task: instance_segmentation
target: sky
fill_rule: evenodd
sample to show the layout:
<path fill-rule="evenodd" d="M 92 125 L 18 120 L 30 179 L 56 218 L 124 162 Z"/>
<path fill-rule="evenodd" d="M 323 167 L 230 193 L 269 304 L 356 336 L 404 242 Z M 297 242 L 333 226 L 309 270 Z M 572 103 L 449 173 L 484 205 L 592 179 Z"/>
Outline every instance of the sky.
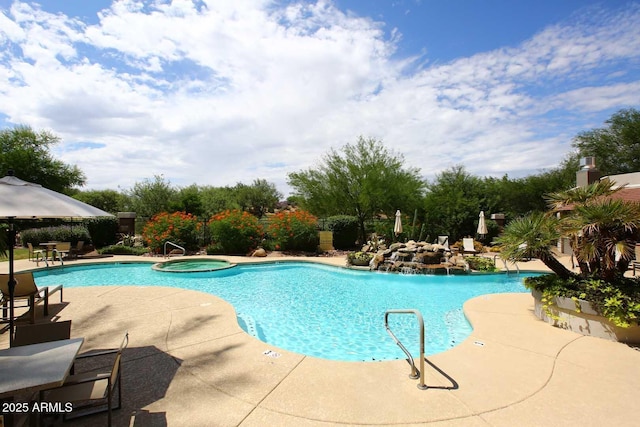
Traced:
<path fill-rule="evenodd" d="M 441 172 L 461 164 L 472 175 L 519 178 L 558 166 L 571 150 L 572 139 L 581 132 L 605 126 L 605 121 L 619 109 L 640 107 L 640 1 L 605 0 L 339 0 L 299 1 L 251 0 L 44 0 L 40 2 L 0 0 L 0 129 L 23 125 L 52 132 L 62 140 L 51 149 L 56 158 L 79 167 L 88 178 L 84 190 L 129 190 L 135 183 L 161 176 L 177 188 L 194 184 L 221 187 L 267 179 L 286 196 L 293 190 L 287 185 L 287 174 L 317 167 L 329 152 L 357 142 L 360 136 L 379 140 L 408 167 L 418 168 L 424 179 L 432 180 Z"/>

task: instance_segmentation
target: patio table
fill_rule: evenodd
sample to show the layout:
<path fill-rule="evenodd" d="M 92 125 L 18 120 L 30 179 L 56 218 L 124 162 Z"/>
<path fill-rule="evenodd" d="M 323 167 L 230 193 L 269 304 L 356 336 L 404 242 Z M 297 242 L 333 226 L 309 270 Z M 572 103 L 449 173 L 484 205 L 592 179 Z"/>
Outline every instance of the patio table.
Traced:
<path fill-rule="evenodd" d="M 28 345 L 0 350 L 0 399 L 8 397 L 23 392 L 33 392 L 61 386 L 67 378 L 76 357 L 84 341 L 84 338 L 69 339 Z"/>
<path fill-rule="evenodd" d="M 22 405 L 11 405 L 14 396 L 20 393 L 31 393 L 61 386 L 68 377 L 76 357 L 84 341 L 84 337 L 27 345 L 0 350 L 0 402 L 8 404 L 7 411 L 0 414 L 5 421 L 12 425 L 16 416 L 30 416 L 29 408 Z M 17 411 L 11 412 L 11 407 Z"/>

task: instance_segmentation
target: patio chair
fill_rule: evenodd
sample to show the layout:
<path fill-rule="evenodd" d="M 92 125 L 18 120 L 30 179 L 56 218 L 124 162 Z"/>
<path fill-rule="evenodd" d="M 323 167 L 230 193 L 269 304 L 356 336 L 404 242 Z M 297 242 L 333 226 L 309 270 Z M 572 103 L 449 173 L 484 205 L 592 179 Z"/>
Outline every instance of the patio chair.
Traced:
<path fill-rule="evenodd" d="M 53 250 L 52 256 L 53 260 L 56 260 L 56 255 L 61 262 L 62 262 L 64 258 L 68 258 L 71 250 L 71 243 L 69 242 L 58 242 Z"/>
<path fill-rule="evenodd" d="M 476 254 L 479 252 L 475 250 L 474 243 L 474 239 L 472 238 L 463 238 L 463 254 Z"/>
<path fill-rule="evenodd" d="M 26 305 L 14 306 L 15 307 L 28 307 L 31 315 L 31 323 L 35 323 L 35 303 L 44 302 L 44 316 L 48 315 L 49 296 L 56 292 L 60 292 L 60 302 L 63 302 L 63 285 L 59 285 L 43 287 L 38 287 L 35 282 L 32 272 L 21 272 L 13 274 L 16 282 L 14 293 L 14 304 L 19 301 L 26 302 Z M 0 274 L 0 292 L 2 292 L 2 297 L 0 301 L 3 307 L 2 320 L 4 322 L 8 321 L 7 309 L 9 302 L 9 274 Z"/>
<path fill-rule="evenodd" d="M 64 415 L 64 420 L 107 411 L 108 426 L 112 426 L 112 410 L 119 409 L 122 405 L 121 368 L 122 351 L 128 344 L 128 332 L 126 332 L 119 348 L 110 350 L 87 353 L 76 357 L 76 362 L 81 359 L 110 355 L 114 355 L 114 359 L 109 372 L 93 372 L 74 374 L 69 376 L 62 386 L 57 388 L 40 392 L 40 401 L 65 404 L 78 402 L 82 402 L 82 405 L 75 406 L 72 412 Z M 117 385 L 117 406 L 113 407 L 113 402 L 116 385 Z"/>
<path fill-rule="evenodd" d="M 34 249 L 32 243 L 27 242 L 28 252 L 28 259 L 31 261 L 38 261 L 39 257 L 44 259 L 45 255 L 44 256 L 45 251 L 41 249 Z"/>
<path fill-rule="evenodd" d="M 70 338 L 71 326 L 71 320 L 65 321 L 51 322 L 29 325 L 17 325 L 15 329 L 15 333 L 12 345 L 14 347 L 46 342 L 61 340 Z"/>
<path fill-rule="evenodd" d="M 72 247 L 69 252 L 69 258 L 72 259 L 77 259 L 82 256 L 83 247 L 84 245 L 84 241 L 78 241 L 75 247 Z"/>

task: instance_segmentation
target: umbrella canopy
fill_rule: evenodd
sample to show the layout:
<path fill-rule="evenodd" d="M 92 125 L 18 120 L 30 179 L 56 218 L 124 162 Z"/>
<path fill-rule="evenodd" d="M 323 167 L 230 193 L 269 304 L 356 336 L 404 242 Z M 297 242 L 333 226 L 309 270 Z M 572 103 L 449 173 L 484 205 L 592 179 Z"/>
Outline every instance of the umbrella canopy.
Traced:
<path fill-rule="evenodd" d="M 398 209 L 395 215 L 395 220 L 394 227 L 393 231 L 396 236 L 396 237 L 403 232 L 401 213 Z"/>
<path fill-rule="evenodd" d="M 10 174 L 0 179 L 0 218 L 13 219 L 24 219 L 45 218 L 49 219 L 60 218 L 77 218 L 111 216 L 111 214 L 63 194 L 45 188 L 38 184 L 24 181 Z"/>
<path fill-rule="evenodd" d="M 477 234 L 483 237 L 487 234 L 488 234 L 484 213 L 482 210 L 479 215 L 479 221 L 478 223 Z"/>
<path fill-rule="evenodd" d="M 15 230 L 13 224 L 14 219 L 31 219 L 80 218 L 114 216 L 109 213 L 60 193 L 45 188 L 40 185 L 24 181 L 14 176 L 11 170 L 8 175 L 0 179 L 0 219 L 8 219 L 9 227 L 8 239 L 9 257 L 9 288 L 10 330 L 10 344 L 13 340 L 14 312 L 14 292 L 15 286 L 13 249 L 15 242 Z"/>

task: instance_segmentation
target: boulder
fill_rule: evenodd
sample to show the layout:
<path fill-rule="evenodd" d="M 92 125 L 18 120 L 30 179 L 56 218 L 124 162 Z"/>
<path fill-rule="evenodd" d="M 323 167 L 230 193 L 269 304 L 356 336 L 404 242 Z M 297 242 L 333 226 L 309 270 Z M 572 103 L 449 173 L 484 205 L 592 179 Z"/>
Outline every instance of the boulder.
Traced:
<path fill-rule="evenodd" d="M 266 250 L 262 248 L 258 248 L 250 255 L 253 257 L 266 257 L 267 255 Z"/>

